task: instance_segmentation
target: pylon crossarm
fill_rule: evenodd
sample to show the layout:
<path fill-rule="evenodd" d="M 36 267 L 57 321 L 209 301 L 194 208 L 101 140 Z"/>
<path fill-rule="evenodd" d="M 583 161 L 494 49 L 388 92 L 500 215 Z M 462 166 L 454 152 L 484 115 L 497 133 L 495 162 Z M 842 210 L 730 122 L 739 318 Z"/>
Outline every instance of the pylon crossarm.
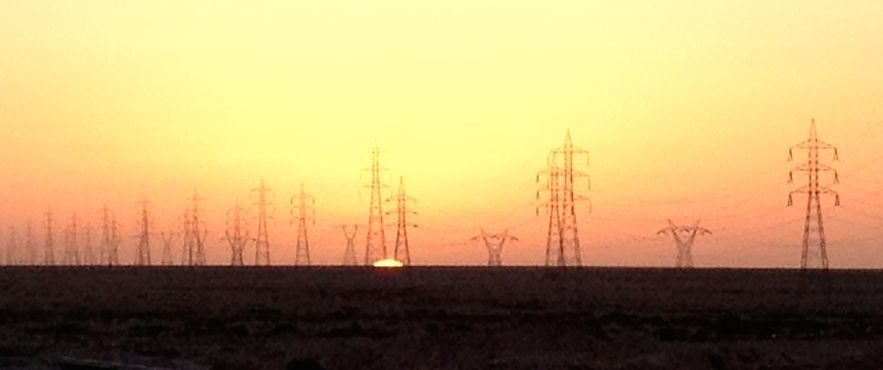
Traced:
<path fill-rule="evenodd" d="M 827 187 L 820 187 L 818 191 L 819 194 L 827 194 L 834 195 L 835 201 L 835 206 L 840 206 L 840 197 L 838 192 Z"/>
<path fill-rule="evenodd" d="M 809 186 L 805 185 L 799 188 L 794 190 L 792 190 L 789 194 L 789 196 L 795 194 L 802 194 L 809 193 L 812 191 Z"/>
<path fill-rule="evenodd" d="M 585 173 L 580 171 L 574 170 L 570 174 L 574 177 L 586 177 L 589 175 Z"/>
<path fill-rule="evenodd" d="M 790 171 L 791 173 L 796 172 L 809 172 L 811 171 L 815 168 L 809 164 L 804 164 L 800 165 L 791 169 Z"/>
<path fill-rule="evenodd" d="M 793 145 L 789 148 L 789 154 L 793 154 L 793 150 L 798 149 L 803 150 L 811 148 L 813 144 L 810 140 L 807 140 L 800 143 Z M 789 157 L 793 157 L 793 155 L 789 155 Z"/>
<path fill-rule="evenodd" d="M 822 163 L 818 164 L 818 171 L 831 172 L 837 172 L 837 170 L 829 165 L 821 164 Z"/>
<path fill-rule="evenodd" d="M 815 147 L 822 150 L 832 150 L 837 151 L 837 148 L 834 146 L 825 142 L 816 140 L 818 141 L 815 142 Z"/>

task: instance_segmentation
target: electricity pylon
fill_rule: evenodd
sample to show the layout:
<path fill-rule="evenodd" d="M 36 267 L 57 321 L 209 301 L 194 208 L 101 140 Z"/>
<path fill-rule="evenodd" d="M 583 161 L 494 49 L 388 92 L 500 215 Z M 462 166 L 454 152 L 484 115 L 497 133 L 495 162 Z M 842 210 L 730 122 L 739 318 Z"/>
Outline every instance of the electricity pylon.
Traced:
<path fill-rule="evenodd" d="M 84 265 L 90 266 L 96 264 L 94 251 L 93 240 L 93 229 L 91 224 L 87 223 L 83 229 L 83 247 L 84 251 L 82 257 L 82 261 Z"/>
<path fill-rule="evenodd" d="M 118 253 L 119 241 L 118 230 L 119 226 L 114 215 L 111 212 L 107 206 L 102 207 L 102 244 L 100 254 L 100 264 L 111 266 L 119 265 Z"/>
<path fill-rule="evenodd" d="M 371 172 L 371 183 L 370 187 L 371 191 L 369 209 L 369 213 L 367 229 L 367 239 L 365 248 L 365 264 L 370 265 L 374 262 L 388 257 L 386 247 L 385 229 L 382 206 L 383 203 L 382 190 L 384 186 L 381 181 L 380 173 L 385 170 L 380 167 L 379 156 L 379 148 L 375 146 L 372 151 L 372 163 L 370 169 L 364 169 Z"/>
<path fill-rule="evenodd" d="M 14 225 L 9 225 L 8 230 L 6 250 L 6 265 L 10 266 L 18 264 L 18 242 L 17 231 Z"/>
<path fill-rule="evenodd" d="M 561 214 L 560 221 L 562 251 L 572 253 L 572 265 L 577 266 L 582 266 L 581 251 L 575 203 L 581 201 L 589 201 L 589 199 L 575 192 L 574 177 L 585 177 L 587 181 L 587 190 L 590 189 L 590 182 L 587 174 L 574 169 L 574 157 L 586 155 L 586 164 L 588 168 L 588 151 L 573 146 L 570 130 L 567 130 L 564 146 L 553 151 L 553 159 L 560 158 L 563 162 L 563 166 L 558 173 L 561 177 L 561 206 L 560 210 Z M 560 263 L 562 259 L 559 256 L 559 266 L 563 266 Z"/>
<path fill-rule="evenodd" d="M 347 242 L 343 259 L 343 265 L 348 266 L 352 266 L 357 265 L 357 260 L 355 248 L 355 240 L 358 231 L 359 225 L 355 224 L 350 232 L 348 225 L 342 225 L 340 226 L 344 236 L 345 236 Z"/>
<path fill-rule="evenodd" d="M 29 219 L 26 223 L 25 242 L 25 247 L 27 255 L 27 259 L 26 263 L 32 266 L 37 264 L 37 252 L 36 247 L 34 244 L 33 226 L 33 222 Z"/>
<path fill-rule="evenodd" d="M 76 266 L 80 265 L 78 237 L 78 232 L 77 218 L 76 214 L 73 214 L 69 224 L 64 233 L 64 253 L 62 263 L 63 265 L 72 266 Z"/>
<path fill-rule="evenodd" d="M 537 183 L 540 182 L 541 177 L 545 176 L 546 180 L 546 185 L 537 191 L 535 199 L 539 200 L 542 192 L 547 193 L 548 199 L 543 203 L 537 206 L 535 214 L 539 215 L 541 207 L 545 208 L 549 218 L 547 232 L 545 258 L 545 266 L 552 266 L 553 262 L 558 266 L 566 266 L 566 253 L 562 239 L 561 217 L 560 206 L 560 170 L 558 166 L 556 155 L 553 151 L 547 157 L 547 169 L 537 174 Z"/>
<path fill-rule="evenodd" d="M 185 210 L 181 223 L 181 233 L 183 237 L 182 244 L 181 265 L 189 266 L 193 266 L 194 240 L 191 234 L 192 234 L 192 229 L 191 225 L 192 223 L 191 210 L 189 205 Z"/>
<path fill-rule="evenodd" d="M 692 252 L 692 248 L 694 244 L 696 236 L 711 234 L 710 230 L 703 228 L 699 226 L 700 221 L 698 219 L 693 226 L 678 226 L 668 219 L 669 226 L 657 232 L 657 235 L 671 235 L 674 241 L 677 249 L 677 257 L 675 267 L 680 268 L 690 268 L 694 266 Z"/>
<path fill-rule="evenodd" d="M 149 203 L 146 197 L 143 197 L 140 203 L 141 207 L 138 224 L 139 230 L 138 243 L 135 255 L 135 265 L 142 266 L 150 266 L 151 264 L 150 242 L 151 224 L 150 216 L 148 208 Z"/>
<path fill-rule="evenodd" d="M 487 234 L 484 229 L 481 229 L 481 233 L 479 235 L 472 238 L 473 241 L 482 241 L 486 247 L 489 257 L 488 262 L 488 266 L 493 267 L 497 267 L 502 266 L 502 252 L 506 242 L 510 241 L 517 242 L 517 238 L 508 234 L 508 229 L 504 230 L 504 232 L 500 234 Z"/>
<path fill-rule="evenodd" d="M 270 245 L 268 233 L 268 219 L 272 218 L 274 207 L 273 199 L 274 195 L 273 191 L 266 186 L 264 179 L 262 179 L 259 188 L 252 189 L 252 195 L 257 194 L 257 199 L 254 205 L 258 209 L 257 214 L 257 234 L 255 238 L 255 266 L 266 266 L 270 265 Z"/>
<path fill-rule="evenodd" d="M 51 266 L 55 264 L 54 257 L 54 253 L 53 224 L 53 215 L 51 209 L 45 213 L 45 228 L 46 234 L 44 244 L 44 256 L 43 263 L 47 266 Z"/>
<path fill-rule="evenodd" d="M 820 173 L 830 171 L 833 175 L 833 184 L 839 184 L 839 177 L 836 169 L 820 162 L 820 152 L 829 150 L 833 151 L 833 161 L 839 160 L 838 148 L 819 140 L 814 119 L 812 119 L 808 139 L 791 147 L 789 151 L 789 161 L 793 160 L 793 149 L 807 150 L 807 159 L 805 163 L 789 171 L 789 183 L 793 182 L 794 172 L 807 172 L 808 184 L 789 192 L 788 205 L 793 206 L 793 193 L 807 193 L 806 214 L 802 245 L 801 264 L 801 269 L 807 269 L 818 263 L 818 267 L 827 270 L 829 266 L 826 241 L 820 197 L 823 194 L 833 194 L 835 201 L 835 206 L 840 206 L 839 194 L 829 187 L 820 185 Z"/>
<path fill-rule="evenodd" d="M 403 178 L 401 176 L 397 195 L 394 200 L 396 201 L 397 229 L 394 253 L 393 258 L 401 263 L 405 266 L 411 265 L 411 259 L 409 250 L 408 233 L 408 228 L 417 228 L 416 224 L 409 223 L 407 220 L 407 215 L 416 215 L 417 213 L 408 209 L 407 202 L 416 200 L 412 197 L 407 196 L 404 185 Z M 391 198 L 386 201 L 393 201 Z"/>
<path fill-rule="evenodd" d="M 244 209 L 237 204 L 227 212 L 227 226 L 225 230 L 225 237 L 222 239 L 228 243 L 231 248 L 231 266 L 244 266 L 243 256 L 245 248 L 249 240 L 249 234 L 247 229 L 243 223 L 243 217 Z"/>
<path fill-rule="evenodd" d="M 297 222 L 297 235 L 295 265 L 310 265 L 310 257 L 309 244 L 307 230 L 307 219 L 309 218 L 314 224 L 315 220 L 315 201 L 313 197 L 305 192 L 304 184 L 301 184 L 299 194 L 291 199 L 291 212 L 292 218 L 291 223 Z M 310 205 L 306 204 L 309 199 Z M 297 207 L 297 211 L 295 211 L 295 207 Z M 312 214 L 308 215 L 308 211 Z M 295 216 L 295 212 L 297 212 L 297 216 Z"/>
<path fill-rule="evenodd" d="M 162 256 L 161 263 L 164 266 L 169 266 L 173 265 L 173 258 L 172 247 L 176 233 L 172 232 L 165 232 L 161 233 L 161 237 L 163 242 Z"/>
<path fill-rule="evenodd" d="M 208 231 L 200 217 L 201 210 L 200 205 L 201 198 L 195 190 L 191 200 L 191 205 L 185 213 L 184 229 L 185 233 L 184 242 L 183 264 L 190 266 L 201 266 L 205 264 L 206 260 L 204 247 Z"/>

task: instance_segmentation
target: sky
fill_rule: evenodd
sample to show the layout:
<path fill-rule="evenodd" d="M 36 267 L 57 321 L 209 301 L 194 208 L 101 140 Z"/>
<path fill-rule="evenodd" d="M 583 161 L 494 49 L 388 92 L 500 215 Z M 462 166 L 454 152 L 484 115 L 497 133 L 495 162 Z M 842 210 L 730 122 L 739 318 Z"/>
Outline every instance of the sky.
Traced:
<path fill-rule="evenodd" d="M 600 266 L 670 266 L 676 257 L 671 239 L 656 234 L 668 221 L 690 225 L 698 219 L 714 234 L 699 238 L 693 251 L 697 265 L 720 267 L 795 267 L 799 262 L 805 199 L 787 209 L 787 193 L 801 183 L 788 184 L 787 148 L 807 138 L 811 118 L 816 120 L 822 140 L 840 147 L 840 208 L 826 198 L 824 212 L 832 267 L 883 268 L 883 148 L 883 3 L 876 1 L 731 2 L 723 1 L 471 1 L 417 2 L 400 0 L 360 1 L 9 1 L 0 3 L 0 221 L 19 230 L 29 218 L 38 226 L 49 208 L 62 225 L 75 213 L 82 222 L 97 225 L 101 206 L 113 208 L 123 228 L 122 262 L 133 261 L 139 199 L 149 198 L 156 231 L 173 231 L 194 189 L 203 195 L 209 230 L 208 261 L 214 264 L 228 264 L 231 251 L 221 239 L 229 207 L 250 204 L 250 192 L 263 178 L 275 192 L 276 215 L 270 225 L 273 263 L 293 263 L 296 230 L 290 223 L 289 201 L 302 184 L 315 198 L 315 223 L 309 224 L 312 261 L 321 264 L 341 263 L 345 241 L 338 224 L 367 224 L 370 153 L 378 145 L 389 196 L 403 177 L 418 228 L 408 231 L 414 264 L 479 265 L 488 262 L 484 246 L 469 240 L 483 229 L 518 236 L 503 252 L 503 264 L 543 264 L 547 218 L 536 214 L 536 174 L 544 168 L 548 151 L 561 145 L 569 128 L 576 146 L 589 151 L 591 159 L 576 162 L 590 176 L 591 188 L 580 178 L 576 186 L 589 200 L 577 207 L 584 264 Z M 363 258 L 365 233 L 357 238 L 358 255 Z M 154 238 L 153 257 L 159 259 L 159 238 Z"/>

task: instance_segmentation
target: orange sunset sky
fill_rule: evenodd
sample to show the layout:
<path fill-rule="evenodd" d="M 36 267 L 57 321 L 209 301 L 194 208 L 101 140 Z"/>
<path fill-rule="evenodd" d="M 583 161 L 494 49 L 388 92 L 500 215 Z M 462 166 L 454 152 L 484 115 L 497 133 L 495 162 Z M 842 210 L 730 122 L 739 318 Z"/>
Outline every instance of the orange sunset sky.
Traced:
<path fill-rule="evenodd" d="M 21 230 L 28 218 L 39 224 L 49 207 L 63 224 L 75 211 L 82 221 L 97 224 L 100 206 L 112 207 L 123 227 L 120 261 L 131 264 L 135 243 L 137 204 L 143 193 L 151 200 L 157 231 L 173 230 L 194 187 L 204 196 L 210 233 L 209 263 L 228 264 L 230 249 L 221 241 L 227 209 L 265 178 L 276 193 L 276 219 L 271 225 L 272 260 L 280 265 L 293 262 L 295 230 L 289 223 L 288 201 L 302 182 L 316 200 L 316 223 L 310 227 L 312 260 L 323 265 L 340 263 L 345 242 L 336 224 L 367 223 L 369 176 L 359 174 L 369 163 L 372 145 L 379 144 L 390 185 L 402 175 L 419 214 L 412 219 L 421 227 L 410 231 L 414 264 L 485 264 L 484 246 L 468 241 L 482 227 L 494 232 L 507 228 L 521 240 L 504 250 L 504 264 L 543 264 L 546 218 L 535 215 L 536 173 L 544 167 L 547 151 L 561 144 L 569 127 L 575 144 L 591 152 L 591 211 L 586 203 L 579 211 L 585 265 L 670 266 L 676 256 L 670 238 L 654 235 L 669 219 L 686 224 L 699 219 L 715 234 L 700 238 L 693 250 L 697 266 L 793 267 L 799 263 L 804 197 L 786 209 L 787 193 L 801 184 L 788 185 L 787 149 L 806 138 L 810 120 L 815 117 L 822 139 L 839 147 L 842 208 L 824 199 L 831 267 L 883 267 L 883 2 L 877 1 L 604 1 L 433 1 L 76 1 L 0 1 L 0 221 Z M 361 261 L 366 236 L 361 233 L 356 247 Z M 157 261 L 160 248 L 156 238 L 153 253 Z M 251 246 L 245 260 L 254 261 Z"/>

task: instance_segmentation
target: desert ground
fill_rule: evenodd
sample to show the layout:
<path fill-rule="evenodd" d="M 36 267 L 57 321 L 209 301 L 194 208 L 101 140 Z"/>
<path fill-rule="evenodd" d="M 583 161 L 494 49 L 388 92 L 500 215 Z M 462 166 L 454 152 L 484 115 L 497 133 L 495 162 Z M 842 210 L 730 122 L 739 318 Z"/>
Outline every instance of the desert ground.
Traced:
<path fill-rule="evenodd" d="M 9 267 L 0 269 L 0 369 L 97 369 L 101 368 L 160 369 L 457 369 L 638 369 L 879 368 L 883 362 L 883 271 L 838 271 L 598 268 L 413 268 L 390 270 L 363 268 L 217 268 L 43 268 Z"/>

